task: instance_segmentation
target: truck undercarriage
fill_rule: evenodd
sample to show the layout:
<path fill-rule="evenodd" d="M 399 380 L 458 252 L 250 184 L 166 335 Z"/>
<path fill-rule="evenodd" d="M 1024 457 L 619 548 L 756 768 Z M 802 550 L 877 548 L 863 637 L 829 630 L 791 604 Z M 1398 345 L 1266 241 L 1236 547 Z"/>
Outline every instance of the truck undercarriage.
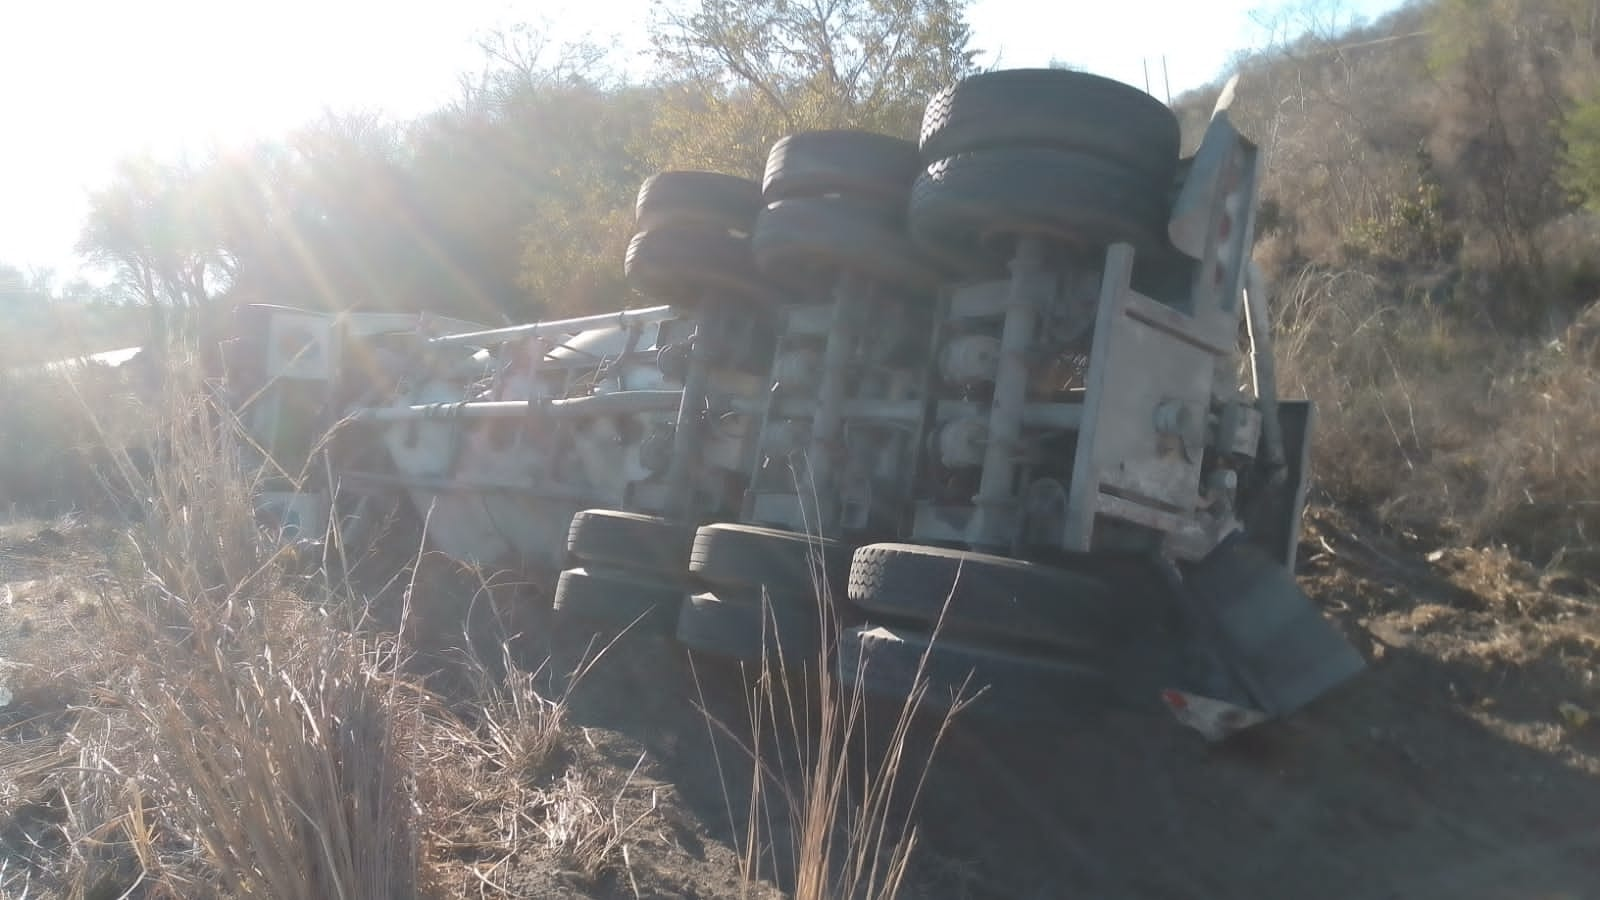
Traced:
<path fill-rule="evenodd" d="M 458 322 L 255 307 L 231 348 L 229 388 L 248 430 L 285 478 L 262 506 L 292 511 L 303 534 L 357 523 L 345 495 L 401 496 L 425 517 L 432 546 L 462 561 L 555 574 L 556 612 L 652 633 L 698 651 L 752 662 L 773 645 L 830 663 L 846 683 L 903 699 L 920 673 L 934 702 L 962 684 L 989 688 L 982 710 L 1023 719 L 1114 705 L 1165 708 L 1211 738 L 1295 711 L 1358 673 L 1363 661 L 1297 586 L 1293 573 L 1316 416 L 1310 404 L 1277 396 L 1268 288 L 1250 258 L 1263 154 L 1228 120 L 1226 91 L 1193 155 L 1180 157 L 1178 123 L 1168 108 L 1131 87 L 1078 72 L 1010 70 L 969 77 L 931 97 L 917 143 L 859 131 L 801 132 L 775 143 L 762 183 L 713 172 L 661 172 L 641 186 L 625 273 L 652 307 L 495 329 Z"/>

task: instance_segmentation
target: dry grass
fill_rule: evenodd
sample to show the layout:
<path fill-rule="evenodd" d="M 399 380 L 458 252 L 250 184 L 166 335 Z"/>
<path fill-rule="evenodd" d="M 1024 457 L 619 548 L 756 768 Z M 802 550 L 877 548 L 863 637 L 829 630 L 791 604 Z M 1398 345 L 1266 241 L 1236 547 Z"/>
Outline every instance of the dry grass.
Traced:
<path fill-rule="evenodd" d="M 1335 504 L 1372 511 L 1384 524 L 1417 532 L 1439 542 L 1502 543 L 1541 564 L 1556 563 L 1600 575 L 1600 562 L 1591 549 L 1600 521 L 1600 395 L 1593 308 L 1556 343 L 1506 339 L 1414 297 L 1398 296 L 1387 283 L 1365 274 L 1307 268 L 1280 288 L 1279 345 L 1285 392 L 1314 398 L 1322 412 L 1313 450 L 1315 483 Z"/>
<path fill-rule="evenodd" d="M 785 871 L 793 881 L 789 895 L 797 900 L 889 900 L 902 894 L 919 835 L 914 819 L 925 781 L 949 729 L 971 699 L 963 689 L 933 716 L 927 703 L 926 652 L 918 665 L 913 681 L 884 728 L 870 712 L 876 704 L 865 690 L 859 668 L 848 685 L 837 670 L 839 629 L 836 600 L 822 575 L 821 560 L 813 558 L 811 593 L 818 603 L 821 651 L 814 657 L 785 652 L 764 591 L 767 627 L 761 661 L 756 665 L 744 712 L 751 733 L 741 736 L 707 710 L 697 672 L 695 676 L 714 748 L 718 732 L 732 739 L 752 764 L 743 823 L 731 823 L 742 836 L 741 873 L 748 890 L 762 882 L 765 871 Z M 943 625 L 943 614 L 933 628 L 930 648 L 936 644 Z M 929 724 L 933 734 L 918 733 Z"/>
<path fill-rule="evenodd" d="M 400 650 L 393 642 L 343 629 L 328 604 L 309 602 L 293 590 L 283 564 L 286 550 L 258 528 L 245 477 L 193 379 L 174 377 L 146 410 L 161 463 L 146 473 L 113 437 L 76 380 L 69 384 L 90 426 L 97 432 L 112 470 L 140 504 L 139 525 L 125 533 L 135 552 L 116 578 L 95 631 L 81 635 L 81 658 L 50 677 L 75 689 L 74 720 L 55 748 L 57 767 L 48 767 L 33 788 L 60 796 L 65 807 L 58 852 L 36 861 L 71 896 L 94 896 L 119 874 L 150 896 L 259 896 L 293 898 L 415 897 L 419 889 L 417 815 L 409 782 L 423 696 L 399 676 Z"/>
<path fill-rule="evenodd" d="M 1562 340 L 1529 351 L 1524 368 L 1497 378 L 1490 399 L 1504 414 L 1504 424 L 1486 444 L 1481 462 L 1490 488 L 1480 515 L 1472 524 L 1475 535 L 1507 543 L 1539 560 L 1559 560 L 1593 573 L 1600 572 L 1600 555 L 1593 549 L 1600 532 L 1600 367 L 1600 346 L 1596 343 L 1594 322 L 1600 319 L 1599 305 L 1568 330 Z"/>
<path fill-rule="evenodd" d="M 417 726 L 396 694 L 402 687 L 383 654 L 336 630 L 309 623 L 273 622 L 271 616 L 245 616 L 233 623 L 210 621 L 207 625 L 238 628 L 234 641 L 198 641 L 204 648 L 167 669 L 178 679 L 126 679 L 119 693 L 129 721 L 122 724 L 159 745 L 161 768 L 139 779 L 182 847 L 198 849 L 206 863 L 204 880 L 215 883 L 228 896 L 305 897 L 417 897 L 415 817 L 407 795 L 403 737 Z M 153 849 L 149 831 L 132 835 L 136 848 Z M 290 652 L 285 659 L 271 652 L 275 644 Z M 271 639 L 248 631 L 273 628 Z M 182 653 L 182 649 L 158 645 L 164 651 Z M 160 855 L 141 852 L 141 862 Z"/>
<path fill-rule="evenodd" d="M 449 708 L 406 674 L 412 650 L 401 641 L 417 585 L 406 585 L 399 627 L 386 631 L 345 579 L 305 577 L 288 547 L 259 525 L 250 499 L 256 474 L 240 469 L 237 435 L 195 379 L 179 371 L 144 410 L 158 465 L 143 469 L 95 411 L 95 397 L 81 382 L 53 386 L 56 413 L 83 417 L 74 426 L 105 450 L 97 474 L 140 502 L 136 517 L 98 571 L 81 573 L 104 593 L 95 615 L 61 624 L 58 640 L 23 645 L 27 669 L 14 683 L 11 710 L 33 711 L 6 730 L 0 752 L 0 796 L 8 813 L 1 884 L 8 891 L 71 897 L 152 897 L 395 898 L 460 895 L 493 883 L 479 860 L 536 850 L 554 866 L 597 871 L 617 859 L 636 820 L 580 773 L 564 767 L 564 695 L 540 693 L 534 676 L 505 658 L 497 669 L 472 660 L 480 702 Z"/>
<path fill-rule="evenodd" d="M 557 677 L 544 668 L 528 670 L 519 666 L 507 645 L 501 644 L 501 656 L 493 665 L 472 653 L 469 634 L 463 664 L 474 687 L 474 702 L 448 726 L 435 731 L 431 803 L 436 809 L 431 840 L 438 889 L 449 897 L 486 891 L 516 895 L 518 887 L 501 877 L 517 856 L 530 853 L 590 883 L 615 870 L 632 879 L 627 850 L 634 835 L 658 810 L 655 794 L 642 804 L 634 801 L 634 781 L 643 758 L 620 780 L 586 767 L 576 750 L 567 719 L 572 693 L 611 650 L 612 643 L 586 654 L 573 671 Z"/>

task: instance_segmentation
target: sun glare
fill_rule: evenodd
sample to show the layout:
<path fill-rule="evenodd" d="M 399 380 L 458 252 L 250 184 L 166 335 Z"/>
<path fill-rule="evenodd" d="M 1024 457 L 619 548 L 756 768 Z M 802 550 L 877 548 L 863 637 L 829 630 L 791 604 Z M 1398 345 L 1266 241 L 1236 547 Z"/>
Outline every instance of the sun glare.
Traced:
<path fill-rule="evenodd" d="M 199 0 L 68 0 L 52 3 L 10 3 L 0 15 L 0 84 L 6 85 L 8 121 L 28 137 L 0 142 L 0 262 L 47 267 L 69 276 L 82 264 L 72 250 L 86 210 L 85 192 L 104 182 L 120 156 L 145 151 L 170 156 L 282 133 L 327 111 L 379 110 L 400 119 L 420 115 L 457 95 L 460 76 L 485 64 L 476 39 L 497 26 L 526 20 L 555 22 L 559 40 L 589 37 L 620 47 L 619 63 L 634 73 L 642 69 L 650 0 L 518 4 L 503 0 L 472 0 L 400 6 L 375 0 L 286 0 L 273 4 L 216 3 Z M 1249 14 L 1259 0 L 1220 0 L 1211 4 L 1173 4 L 1164 0 L 1134 0 L 1116 5 L 1039 4 L 1030 0 L 974 0 L 967 12 L 984 65 L 1043 66 L 1055 60 L 1139 85 L 1162 97 L 1214 78 L 1233 50 L 1261 37 Z M 1347 13 L 1373 15 L 1393 6 L 1393 0 L 1357 0 Z"/>

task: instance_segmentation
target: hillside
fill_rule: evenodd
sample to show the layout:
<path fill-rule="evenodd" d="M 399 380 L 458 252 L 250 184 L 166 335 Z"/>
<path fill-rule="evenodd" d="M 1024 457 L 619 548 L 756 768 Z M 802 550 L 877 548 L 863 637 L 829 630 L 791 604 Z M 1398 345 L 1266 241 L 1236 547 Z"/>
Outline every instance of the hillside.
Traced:
<path fill-rule="evenodd" d="M 548 585 L 488 575 L 419 549 L 418 522 L 402 517 L 368 555 L 339 567 L 264 539 L 249 508 L 245 475 L 218 443 L 192 382 L 152 400 L 108 372 L 0 385 L 0 896 L 59 897 L 794 897 L 935 898 L 1585 898 L 1600 884 L 1600 420 L 1600 134 L 1600 2 L 1431 0 L 1349 30 L 1314 2 L 1281 12 L 1282 42 L 1240 58 L 1235 120 L 1270 152 L 1256 257 L 1273 283 L 1283 390 L 1317 400 L 1321 413 L 1298 578 L 1371 668 L 1293 719 L 1213 747 L 1167 719 L 1115 715 L 1030 729 L 965 720 L 896 732 L 896 708 L 865 709 L 899 790 L 886 793 L 857 735 L 822 734 L 794 713 L 774 672 L 742 673 L 637 634 L 618 641 L 551 621 Z M 621 275 L 637 186 L 652 171 L 681 165 L 756 175 L 767 146 L 787 130 L 848 125 L 914 137 L 921 97 L 971 67 L 959 3 L 843 0 L 852 30 L 833 49 L 798 5 L 705 3 L 653 25 L 667 76 L 652 84 L 616 83 L 597 47 L 540 48 L 535 34 L 506 32 L 460 101 L 415 123 L 341 116 L 209 161 L 132 160 L 99 194 L 83 242 L 145 305 L 99 311 L 121 329 L 152 308 L 183 324 L 244 300 L 334 308 L 432 309 L 493 322 L 635 303 Z M 1191 150 L 1223 84 L 1175 100 Z M 894 59 L 822 54 L 902 31 L 909 37 Z M 154 435 L 158 458 L 128 452 Z"/>
<path fill-rule="evenodd" d="M 1320 489 L 1326 501 L 1432 542 L 1504 543 L 1539 564 L 1596 572 L 1592 543 L 1600 494 L 1594 445 L 1600 405 L 1595 376 L 1600 220 L 1592 211 L 1597 133 L 1588 126 L 1600 84 L 1594 23 L 1586 5 L 1443 0 L 1413 4 L 1361 29 L 1338 33 L 1311 32 L 1240 61 L 1234 116 L 1271 154 L 1256 257 L 1274 280 L 1289 389 L 1315 398 L 1331 419 L 1317 451 Z M 1220 91 L 1220 84 L 1181 97 L 1176 104 L 1192 142 Z"/>

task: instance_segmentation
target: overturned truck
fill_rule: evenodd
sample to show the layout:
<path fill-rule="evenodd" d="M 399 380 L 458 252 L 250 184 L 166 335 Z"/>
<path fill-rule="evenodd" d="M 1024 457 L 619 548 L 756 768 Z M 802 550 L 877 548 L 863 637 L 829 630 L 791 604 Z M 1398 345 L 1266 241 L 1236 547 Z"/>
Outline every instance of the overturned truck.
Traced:
<path fill-rule="evenodd" d="M 286 345 L 342 361 L 317 369 L 320 403 L 298 407 L 322 425 L 347 423 L 310 495 L 339 518 L 345 490 L 399 492 L 426 516 L 433 545 L 462 560 L 556 572 L 555 611 L 656 634 L 698 651 L 751 661 L 771 652 L 830 660 L 846 683 L 901 698 L 921 671 L 934 702 L 962 683 L 988 689 L 974 711 L 1028 717 L 1112 704 L 1167 709 L 1211 738 L 1295 711 L 1358 673 L 1364 662 L 1299 588 L 1293 576 L 1314 417 L 1310 403 L 1277 396 L 1267 288 L 1250 258 L 1262 155 L 1229 121 L 1230 83 L 1192 156 L 1181 156 L 1177 117 L 1144 92 L 1091 74 L 1011 69 L 964 78 L 928 100 L 918 142 L 853 130 L 792 133 L 773 145 L 761 183 L 714 172 L 662 172 L 641 186 L 625 268 L 630 285 L 659 306 L 500 329 L 399 328 L 275 309 L 256 333 L 280 361 L 259 365 L 261 398 L 287 385 Z M 284 431 L 292 415 L 251 419 L 260 433 Z"/>

